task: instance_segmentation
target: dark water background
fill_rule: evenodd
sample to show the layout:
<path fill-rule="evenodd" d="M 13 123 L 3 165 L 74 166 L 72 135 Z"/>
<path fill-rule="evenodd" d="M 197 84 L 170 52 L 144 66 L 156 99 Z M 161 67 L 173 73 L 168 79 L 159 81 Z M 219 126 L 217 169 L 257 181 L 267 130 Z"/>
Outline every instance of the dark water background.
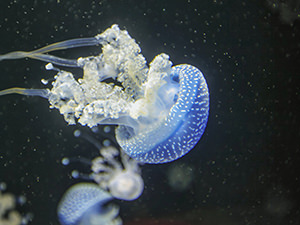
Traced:
<path fill-rule="evenodd" d="M 191 152 L 175 162 L 162 165 L 146 165 L 142 167 L 145 189 L 143 196 L 134 202 L 117 202 L 121 207 L 120 213 L 125 225 L 135 220 L 144 220 L 139 224 L 175 224 L 171 221 L 179 221 L 183 224 L 213 225 L 220 224 L 230 225 L 241 224 L 300 224 L 299 201 L 300 197 L 299 154 L 299 110 L 300 20 L 293 12 L 299 13 L 300 1 L 287 1 L 286 6 L 275 0 L 232 1 L 207 0 L 173 1 L 73 1 L 69 0 L 51 1 L 13 1 L 1 0 L 0 5 L 0 54 L 16 50 L 32 50 L 54 42 L 73 38 L 94 36 L 116 23 L 130 34 L 140 45 L 143 54 L 149 62 L 160 52 L 168 53 L 174 64 L 187 63 L 197 66 L 205 75 L 210 91 L 210 116 L 206 130 L 201 140 Z M 33 225 L 57 224 L 56 207 L 61 196 L 70 185 L 79 181 L 70 177 L 71 170 L 81 165 L 63 167 L 59 161 L 65 156 L 79 156 L 90 158 L 98 154 L 96 149 L 85 141 L 73 137 L 73 131 L 79 127 L 68 126 L 56 110 L 50 110 L 47 101 L 37 97 L 9 96 L 0 97 L 0 181 L 6 182 L 8 191 L 18 195 L 25 195 L 28 201 L 20 210 L 34 213 Z M 42 88 L 41 79 L 53 77 L 54 71 L 45 71 L 43 62 L 26 59 L 0 62 L 0 89 L 16 86 L 36 88 Z M 58 56 L 73 58 L 99 53 L 99 47 L 90 47 L 57 52 Z M 181 168 L 186 177 L 193 177 L 191 184 L 186 179 L 178 179 L 179 185 L 188 184 L 179 190 L 170 185 L 170 172 L 174 168 Z M 160 223 L 149 221 L 165 219 Z M 82 165 L 82 170 L 89 171 Z"/>

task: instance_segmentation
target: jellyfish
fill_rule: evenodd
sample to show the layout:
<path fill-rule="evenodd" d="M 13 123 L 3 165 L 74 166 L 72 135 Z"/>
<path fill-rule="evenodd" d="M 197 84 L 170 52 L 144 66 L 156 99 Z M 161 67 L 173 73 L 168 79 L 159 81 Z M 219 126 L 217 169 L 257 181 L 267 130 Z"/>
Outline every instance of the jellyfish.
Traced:
<path fill-rule="evenodd" d="M 0 224 L 3 225 L 26 225 L 29 221 L 31 219 L 31 215 L 27 214 L 26 216 L 22 216 L 15 208 L 16 207 L 16 203 L 20 203 L 21 204 L 25 203 L 25 197 L 22 196 L 18 198 L 13 195 L 13 194 L 9 193 L 5 193 L 1 192 L 4 191 L 6 187 L 5 183 L 1 182 L 0 185 Z"/>
<path fill-rule="evenodd" d="M 179 192 L 186 191 L 191 185 L 194 178 L 193 168 L 186 164 L 173 164 L 172 166 L 168 168 L 167 173 L 167 177 L 168 183 L 171 187 L 174 190 Z"/>
<path fill-rule="evenodd" d="M 141 196 L 144 188 L 144 184 L 143 180 L 141 176 L 141 170 L 137 161 L 131 158 L 121 150 L 118 150 L 117 148 L 110 144 L 106 146 L 102 146 L 97 140 L 85 134 L 78 130 L 73 133 L 77 137 L 81 136 L 89 141 L 93 144 L 99 149 L 100 156 L 94 158 L 91 162 L 91 169 L 92 173 L 88 177 L 93 180 L 103 189 L 109 192 L 114 198 L 129 201 L 134 200 Z M 76 177 L 78 173 L 73 171 L 73 176 Z M 63 161 L 66 162 L 67 158 L 64 158 Z"/>
<path fill-rule="evenodd" d="M 15 207 L 15 199 L 13 195 L 8 193 L 2 194 L 0 190 L 0 224 L 5 225 L 20 225 L 22 221 L 22 217 L 18 211 L 13 210 Z M 3 216 L 7 213 L 8 213 L 8 215 L 7 217 Z"/>
<path fill-rule="evenodd" d="M 104 205 L 108 202 L 114 198 L 107 192 L 103 190 L 95 184 L 91 183 L 79 183 L 70 187 L 64 195 L 60 201 L 57 211 L 58 217 L 61 225 L 103 225 L 101 224 L 110 225 L 121 225 L 122 223 L 121 219 L 118 217 L 119 209 L 116 205 Z"/>
<path fill-rule="evenodd" d="M 101 156 L 97 157 L 92 160 L 92 172 L 91 176 L 93 180 L 97 183 L 103 188 L 108 190 L 115 198 L 125 200 L 134 200 L 138 198 L 143 192 L 144 184 L 143 179 L 141 178 L 139 166 L 134 159 L 130 159 L 128 155 L 112 146 L 107 147 L 103 147 L 100 151 Z M 120 154 L 122 164 L 115 158 Z"/>
<path fill-rule="evenodd" d="M 197 144 L 205 130 L 209 113 L 209 93 L 206 81 L 201 71 L 197 68 L 188 64 L 172 65 L 168 55 L 164 53 L 158 54 L 148 66 L 139 46 L 126 30 L 120 30 L 117 24 L 92 38 L 83 38 L 68 40 L 52 44 L 30 52 L 18 51 L 0 55 L 0 60 L 17 59 L 26 57 L 41 60 L 47 62 L 46 69 L 52 69 L 58 71 L 52 83 L 52 89 L 45 88 L 41 89 L 11 88 L 0 91 L 0 95 L 13 94 L 18 94 L 43 97 L 48 99 L 51 108 L 56 108 L 63 115 L 66 122 L 70 125 L 78 123 L 84 126 L 94 127 L 98 125 L 117 125 L 115 131 L 116 140 L 122 149 L 131 157 L 141 162 L 153 164 L 170 162 L 183 156 Z M 102 45 L 102 53 L 96 56 L 80 57 L 76 60 L 66 59 L 47 54 L 52 51 L 77 47 L 89 46 L 92 45 Z M 77 67 L 83 69 L 83 77 L 76 80 L 71 72 L 59 69 L 52 65 L 67 67 Z"/>

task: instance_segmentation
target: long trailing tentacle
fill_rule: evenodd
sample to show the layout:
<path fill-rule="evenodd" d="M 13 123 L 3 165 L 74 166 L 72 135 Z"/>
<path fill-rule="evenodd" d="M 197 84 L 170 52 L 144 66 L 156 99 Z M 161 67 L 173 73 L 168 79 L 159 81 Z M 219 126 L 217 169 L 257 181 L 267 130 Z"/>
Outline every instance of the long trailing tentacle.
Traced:
<path fill-rule="evenodd" d="M 48 99 L 50 93 L 49 89 L 28 89 L 24 88 L 14 87 L 15 88 L 11 88 L 0 91 L 0 96 L 11 94 L 18 94 L 30 96 L 39 96 Z"/>
<path fill-rule="evenodd" d="M 33 59 L 35 59 L 49 63 L 50 63 L 61 66 L 72 67 L 79 67 L 79 66 L 76 59 L 66 59 L 51 55 L 47 54 L 34 54 L 32 55 L 26 56 Z"/>
<path fill-rule="evenodd" d="M 51 44 L 36 50 L 32 51 L 31 52 L 35 54 L 38 53 L 45 53 L 53 51 L 66 49 L 80 47 L 88 46 L 92 46 L 97 45 L 102 43 L 101 39 L 93 37 L 89 37 L 91 38 L 82 38 L 72 39 L 64 41 Z"/>
<path fill-rule="evenodd" d="M 73 60 L 60 58 L 52 55 L 44 54 L 49 52 L 54 51 L 72 48 L 88 46 L 92 46 L 100 44 L 102 44 L 103 40 L 99 38 L 93 37 L 89 37 L 91 38 L 83 38 L 73 39 L 55 43 L 50 45 L 48 45 L 39 49 L 28 52 L 24 51 L 16 51 L 5 54 L 4 55 L 0 55 L 0 61 L 4 60 L 13 59 L 19 59 L 27 57 L 40 60 L 43 61 L 50 62 L 57 65 L 73 67 L 78 67 L 77 62 L 77 60 Z"/>

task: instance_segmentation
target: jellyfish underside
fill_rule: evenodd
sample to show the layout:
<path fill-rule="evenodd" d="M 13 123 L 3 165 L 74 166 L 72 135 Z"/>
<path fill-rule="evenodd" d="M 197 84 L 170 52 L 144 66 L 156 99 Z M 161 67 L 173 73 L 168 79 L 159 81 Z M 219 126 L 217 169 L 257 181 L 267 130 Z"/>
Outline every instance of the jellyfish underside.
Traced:
<path fill-rule="evenodd" d="M 87 134 L 78 130 L 74 130 L 74 137 L 81 137 L 85 139 L 95 146 L 99 151 L 99 156 L 95 158 L 90 162 L 91 166 L 92 173 L 88 177 L 95 181 L 102 189 L 108 191 L 114 198 L 123 200 L 130 201 L 134 200 L 141 196 L 144 188 L 144 184 L 143 180 L 141 176 L 141 170 L 138 162 L 130 157 L 121 150 L 123 149 L 118 149 L 110 144 L 103 146 L 98 140 Z M 75 174 L 79 173 L 76 170 Z"/>
<path fill-rule="evenodd" d="M 78 67 L 83 69 L 83 77 L 76 80 L 72 73 L 59 69 L 50 89 L 35 89 L 13 88 L 0 91 L 0 95 L 17 94 L 40 96 L 48 99 L 51 108 L 57 108 L 69 125 L 78 123 L 92 127 L 104 124 L 120 125 L 116 128 L 116 139 L 124 151 L 133 158 L 146 163 L 162 163 L 172 161 L 186 154 L 200 139 L 206 126 L 209 107 L 209 97 L 207 85 L 201 71 L 195 67 L 185 64 L 173 66 L 168 55 L 163 53 L 156 56 L 148 66 L 139 46 L 129 35 L 126 30 L 121 31 L 116 24 L 92 38 L 81 38 L 59 42 L 30 52 L 13 52 L 0 56 L 0 61 L 6 59 L 17 59 L 27 57 L 45 61 L 59 66 Z M 76 60 L 64 59 L 47 54 L 52 51 L 93 45 L 102 45 L 102 52 L 97 56 L 81 57 Z M 113 78 L 116 82 L 111 83 L 109 78 Z"/>
<path fill-rule="evenodd" d="M 144 188 L 144 184 L 139 167 L 138 162 L 133 159 L 130 159 L 122 150 L 118 150 L 112 146 L 100 148 L 100 156 L 92 160 L 92 166 L 91 168 L 93 172 L 91 175 L 92 179 L 97 183 L 104 189 L 109 191 L 115 198 L 124 200 L 129 201 L 137 199 L 142 193 Z M 115 158 L 120 154 L 121 162 Z"/>

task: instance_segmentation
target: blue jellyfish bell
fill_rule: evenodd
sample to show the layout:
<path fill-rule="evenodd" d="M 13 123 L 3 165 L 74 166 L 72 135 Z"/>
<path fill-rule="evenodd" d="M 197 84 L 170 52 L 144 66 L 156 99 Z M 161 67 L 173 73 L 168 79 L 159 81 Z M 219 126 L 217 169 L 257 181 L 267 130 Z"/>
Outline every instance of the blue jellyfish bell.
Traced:
<path fill-rule="evenodd" d="M 120 225 L 122 224 L 121 220 L 118 216 L 119 208 L 116 206 L 108 205 L 110 206 L 103 206 L 113 198 L 109 193 L 104 191 L 95 184 L 89 183 L 79 183 L 69 188 L 62 198 L 58 206 L 57 210 L 59 221 L 62 225 L 92 225 L 113 224 Z"/>

